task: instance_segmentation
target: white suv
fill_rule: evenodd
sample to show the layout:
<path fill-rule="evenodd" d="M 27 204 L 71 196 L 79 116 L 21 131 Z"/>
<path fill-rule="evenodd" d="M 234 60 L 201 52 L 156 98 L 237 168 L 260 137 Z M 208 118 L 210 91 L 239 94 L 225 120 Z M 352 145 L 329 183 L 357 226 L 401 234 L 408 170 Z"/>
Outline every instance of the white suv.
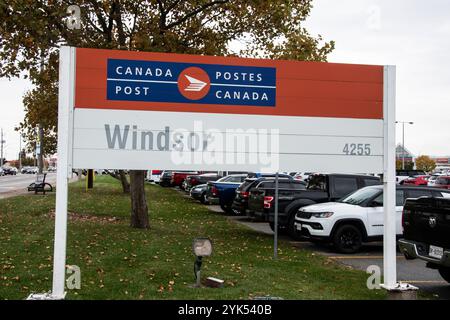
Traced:
<path fill-rule="evenodd" d="M 346 253 L 353 253 L 359 251 L 363 243 L 366 242 L 382 240 L 384 228 L 383 185 L 366 187 L 356 191 L 345 197 L 338 202 L 332 202 L 312 205 L 300 208 L 295 219 L 295 226 L 302 236 L 313 241 L 319 240 L 333 243 L 335 247 L 339 252 Z M 403 186 L 397 186 L 396 195 L 396 234 L 401 237 L 403 231 L 401 223 L 403 204 L 406 198 L 417 198 L 422 196 L 435 197 L 450 197 L 450 190 L 445 190 L 425 187 Z"/>

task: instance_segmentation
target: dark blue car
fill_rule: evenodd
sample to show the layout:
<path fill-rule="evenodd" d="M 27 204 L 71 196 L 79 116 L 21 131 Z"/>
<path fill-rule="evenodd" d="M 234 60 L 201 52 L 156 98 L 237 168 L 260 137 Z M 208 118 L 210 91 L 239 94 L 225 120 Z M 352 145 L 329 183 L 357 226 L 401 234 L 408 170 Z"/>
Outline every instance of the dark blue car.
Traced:
<path fill-rule="evenodd" d="M 249 173 L 247 174 L 233 174 L 222 178 L 217 181 L 207 183 L 207 189 L 206 193 L 207 201 L 211 204 L 221 205 L 220 206 L 224 212 L 229 214 L 233 213 L 232 205 L 235 198 L 237 188 L 248 178 L 274 177 L 274 173 Z M 279 174 L 280 178 L 281 177 L 286 175 Z"/>
<path fill-rule="evenodd" d="M 235 195 L 235 191 L 246 178 L 248 174 L 232 174 L 224 177 L 214 182 L 207 182 L 207 192 L 206 190 L 207 201 L 211 204 L 216 204 L 220 205 L 223 211 L 227 213 L 231 213 L 231 205 L 233 201 Z"/>
<path fill-rule="evenodd" d="M 256 186 L 261 182 L 267 180 L 275 180 L 275 174 L 259 174 L 258 177 L 250 177 L 245 180 L 237 189 L 235 193 L 235 197 L 232 206 L 232 210 L 234 214 L 239 215 L 244 215 L 247 213 L 249 196 L 250 192 L 249 193 L 250 189 Z M 294 180 L 293 176 L 286 174 L 279 174 L 280 181 L 283 180 Z"/>

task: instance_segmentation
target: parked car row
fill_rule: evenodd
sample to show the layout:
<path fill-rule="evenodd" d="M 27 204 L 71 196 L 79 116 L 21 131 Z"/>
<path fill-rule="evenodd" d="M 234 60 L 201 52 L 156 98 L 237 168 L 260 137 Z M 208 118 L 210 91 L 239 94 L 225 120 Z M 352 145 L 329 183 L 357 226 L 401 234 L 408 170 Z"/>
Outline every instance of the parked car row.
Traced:
<path fill-rule="evenodd" d="M 154 177 L 153 172 L 157 170 L 151 170 L 147 176 L 147 180 L 152 182 L 159 183 L 163 187 L 177 187 L 183 190 L 189 191 L 194 186 L 210 181 L 215 181 L 227 175 L 227 172 L 217 172 L 195 171 L 182 171 L 168 170 L 160 171 L 158 179 L 151 179 L 151 177 Z"/>
<path fill-rule="evenodd" d="M 450 189 L 450 176 L 439 176 L 432 182 L 432 186 L 439 188 Z"/>
<path fill-rule="evenodd" d="M 37 174 L 39 170 L 38 167 L 30 166 L 24 166 L 23 168 L 22 166 L 21 173 L 24 174 Z"/>
<path fill-rule="evenodd" d="M 19 170 L 15 167 L 9 166 L 5 166 L 1 168 L 0 169 L 0 176 L 3 175 L 15 175 L 19 173 Z M 24 166 L 20 171 L 20 173 L 25 174 L 37 174 L 39 170 L 38 167 L 32 166 Z M 54 167 L 50 166 L 49 168 L 48 166 L 47 172 L 56 172 L 56 167 Z"/>
<path fill-rule="evenodd" d="M 450 176 L 446 175 L 434 174 L 432 175 L 418 175 L 412 176 L 402 180 L 399 184 L 401 185 L 405 185 L 426 186 L 446 189 L 450 189 Z"/>
<path fill-rule="evenodd" d="M 191 190 L 191 196 L 195 199 L 199 199 L 202 203 L 219 204 L 223 211 L 229 214 L 244 215 L 269 223 L 270 227 L 274 230 L 275 174 L 259 173 L 229 175 L 216 181 L 211 181 L 197 186 Z M 319 174 L 313 174 L 308 177 L 308 184 L 304 181 L 295 179 L 296 174 L 285 173 L 287 174 L 279 174 L 278 199 L 278 224 L 280 232 L 285 232 L 295 239 L 300 237 L 295 225 L 295 216 L 299 209 L 305 206 L 330 201 L 335 201 L 352 192 L 366 186 L 376 185 L 381 183 L 378 177 L 363 175 Z"/>
<path fill-rule="evenodd" d="M 298 240 L 332 244 L 337 252 L 349 254 L 358 252 L 365 242 L 382 241 L 384 230 L 383 186 L 379 177 L 366 175 L 338 174 L 312 174 L 299 178 L 299 173 L 287 172 L 279 175 L 278 186 L 278 231 Z M 400 249 L 407 259 L 421 259 L 427 262 L 427 267 L 437 269 L 444 279 L 450 283 L 450 245 L 448 236 L 450 229 L 449 219 L 450 211 L 450 177 L 445 175 L 418 175 L 404 178 L 396 187 L 396 234 L 400 241 Z M 244 173 L 222 176 L 218 173 L 201 173 L 166 171 L 161 173 L 160 185 L 179 186 L 190 194 L 192 198 L 204 204 L 218 204 L 226 214 L 243 215 L 268 223 L 274 231 L 275 174 L 259 173 Z M 434 182 L 433 187 L 428 186 L 430 180 Z"/>
<path fill-rule="evenodd" d="M 425 175 L 427 174 L 424 171 L 420 170 L 396 170 L 396 180 L 397 184 L 401 184 L 403 180 L 407 179 L 410 177 Z"/>
<path fill-rule="evenodd" d="M 339 253 L 354 253 L 359 251 L 364 243 L 382 240 L 384 227 L 383 189 L 380 178 L 376 176 L 348 174 L 311 174 L 307 177 L 296 178 L 300 173 L 287 173 L 279 174 L 278 197 L 278 229 L 280 233 L 285 233 L 294 239 L 332 244 Z M 166 172 L 161 173 L 160 185 L 177 186 L 189 193 L 192 198 L 204 204 L 215 204 L 220 206 L 225 213 L 236 215 L 246 215 L 252 219 L 267 222 L 274 231 L 275 174 L 261 173 L 252 173 L 232 174 L 222 177 L 218 173 Z M 403 233 L 402 220 L 403 205 L 407 199 L 425 197 L 450 199 L 450 191 L 446 188 L 429 187 L 423 183 L 427 179 L 421 175 L 415 181 L 407 177 L 402 184 L 396 186 L 396 207 L 397 235 L 400 239 Z M 447 176 L 438 176 L 435 182 L 447 183 Z"/>
<path fill-rule="evenodd" d="M 0 168 L 0 176 L 11 175 L 16 175 L 18 172 L 17 168 L 9 166 L 4 166 Z"/>
<path fill-rule="evenodd" d="M 289 182 L 285 182 L 283 187 L 279 189 L 278 204 L 278 226 L 280 231 L 284 231 L 293 238 L 298 239 L 299 235 L 295 227 L 295 216 L 300 208 L 309 205 L 331 201 L 335 201 L 358 189 L 366 186 L 380 184 L 380 179 L 377 177 L 362 175 L 324 174 L 314 174 L 309 177 L 309 181 L 306 187 L 293 184 Z M 264 221 L 269 222 L 270 227 L 274 230 L 274 208 L 273 204 L 275 187 L 271 184 L 266 187 L 250 189 L 249 208 L 249 214 L 257 217 Z"/>
<path fill-rule="evenodd" d="M 178 186 L 191 194 L 191 196 L 205 203 L 220 205 L 223 211 L 229 214 L 246 215 L 268 222 L 273 227 L 273 208 L 275 188 L 275 173 L 250 173 L 232 174 L 222 177 L 215 173 L 202 174 L 194 173 L 163 171 L 159 185 L 166 186 Z M 339 199 L 349 193 L 366 186 L 380 184 L 379 177 L 364 175 L 318 174 L 313 174 L 301 180 L 297 179 L 298 173 L 281 173 L 279 177 L 279 223 L 280 229 L 287 229 L 291 235 L 295 237 L 294 220 L 296 211 L 302 206 Z"/>

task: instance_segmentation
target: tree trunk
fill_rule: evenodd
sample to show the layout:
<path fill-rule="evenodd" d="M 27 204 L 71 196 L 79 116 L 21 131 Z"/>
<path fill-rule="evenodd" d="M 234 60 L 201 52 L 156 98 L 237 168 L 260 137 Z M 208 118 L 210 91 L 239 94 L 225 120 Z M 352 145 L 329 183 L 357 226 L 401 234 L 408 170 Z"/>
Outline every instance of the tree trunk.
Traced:
<path fill-rule="evenodd" d="M 131 170 L 130 173 L 131 209 L 131 227 L 136 228 L 147 229 L 150 227 L 149 223 L 148 208 L 146 200 L 145 187 L 145 179 L 144 181 L 146 171 L 140 170 Z"/>
<path fill-rule="evenodd" d="M 121 183 L 122 185 L 123 191 L 125 194 L 129 194 L 130 192 L 130 183 L 129 183 L 125 173 L 123 170 L 119 170 L 119 174 Z"/>
<path fill-rule="evenodd" d="M 116 171 L 111 171 L 107 170 L 108 174 L 114 178 L 121 181 L 123 192 L 125 194 L 129 194 L 130 192 L 130 184 L 127 178 L 127 177 L 126 173 L 122 170 L 118 170 L 118 174 Z"/>

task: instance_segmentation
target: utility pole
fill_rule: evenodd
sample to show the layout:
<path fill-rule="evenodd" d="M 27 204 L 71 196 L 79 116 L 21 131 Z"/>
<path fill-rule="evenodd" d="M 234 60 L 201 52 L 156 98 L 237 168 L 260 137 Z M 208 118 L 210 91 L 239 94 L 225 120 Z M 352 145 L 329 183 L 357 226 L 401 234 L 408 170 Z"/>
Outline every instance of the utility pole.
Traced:
<path fill-rule="evenodd" d="M 402 125 L 402 170 L 406 169 L 405 168 L 405 143 L 404 138 L 405 134 L 405 124 L 410 124 L 410 125 L 414 124 L 414 122 L 396 121 L 396 123 L 401 123 Z"/>
<path fill-rule="evenodd" d="M 36 153 L 38 165 L 38 169 L 40 174 L 44 173 L 43 172 L 44 163 L 43 152 L 43 130 L 42 125 L 39 124 L 38 127 L 38 131 L 37 144 Z"/>
<path fill-rule="evenodd" d="M 1 129 L 0 140 L 0 150 L 1 148 L 0 155 L 0 167 L 3 167 L 3 163 L 4 147 L 4 143 L 6 142 L 3 138 L 3 129 Z"/>
<path fill-rule="evenodd" d="M 22 149 L 21 145 L 22 139 L 22 135 L 19 131 L 19 173 L 21 172 L 22 168 Z"/>
<path fill-rule="evenodd" d="M 40 122 L 38 125 L 38 138 L 36 154 L 38 162 L 38 170 L 39 174 L 43 174 L 44 160 L 43 154 L 44 144 L 44 137 L 43 126 Z M 41 50 L 41 54 L 40 71 L 42 75 L 44 68 L 44 52 L 45 51 Z"/>

